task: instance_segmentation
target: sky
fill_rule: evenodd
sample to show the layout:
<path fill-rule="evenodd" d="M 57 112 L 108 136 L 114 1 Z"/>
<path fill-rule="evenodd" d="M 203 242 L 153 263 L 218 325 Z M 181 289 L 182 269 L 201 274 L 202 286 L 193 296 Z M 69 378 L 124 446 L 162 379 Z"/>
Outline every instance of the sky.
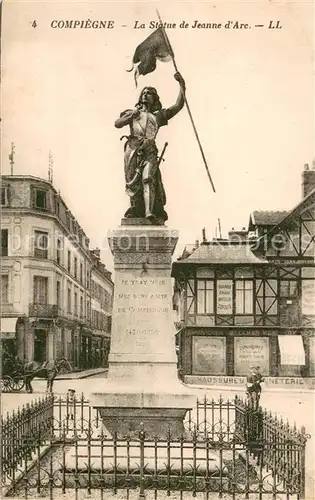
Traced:
<path fill-rule="evenodd" d="M 48 159 L 50 150 L 54 159 L 53 183 L 91 240 L 91 247 L 101 247 L 103 261 L 112 269 L 112 261 L 106 238 L 107 231 L 116 228 L 129 205 L 124 186 L 123 161 L 123 143 L 120 138 L 128 129 L 115 130 L 114 123 L 121 111 L 133 107 L 143 86 L 152 85 L 157 88 L 163 106 L 168 107 L 175 102 L 178 91 L 172 63 L 158 62 L 155 72 L 140 78 L 137 89 L 129 72 L 135 48 L 155 30 L 149 28 L 150 21 L 157 21 L 157 8 L 163 20 L 177 25 L 167 31 L 175 56 L 177 65 L 186 82 L 187 98 L 216 190 L 212 191 L 186 108 L 158 132 L 157 145 L 161 150 L 166 140 L 169 144 L 161 170 L 167 195 L 168 228 L 179 230 L 180 236 L 175 256 L 179 255 L 185 245 L 202 239 L 203 226 L 209 239 L 214 236 L 219 217 L 224 237 L 232 227 L 247 227 L 250 211 L 259 209 L 272 210 L 293 208 L 301 199 L 301 174 L 304 163 L 311 163 L 314 157 L 314 30 L 312 1 L 274 1 L 268 0 L 204 2 L 178 2 L 30 1 L 4 0 L 2 19 L 2 174 L 10 174 L 9 154 L 12 140 L 16 149 L 14 172 L 48 178 Z M 52 21 L 113 21 L 113 29 L 51 28 Z M 192 28 L 195 21 L 202 23 L 221 23 L 221 28 Z M 225 28 L 227 21 L 248 23 L 249 29 Z M 268 29 L 270 20 L 279 22 L 281 29 Z M 135 21 L 145 25 L 145 29 L 134 29 Z M 179 28 L 182 21 L 189 24 L 188 28 Z"/>

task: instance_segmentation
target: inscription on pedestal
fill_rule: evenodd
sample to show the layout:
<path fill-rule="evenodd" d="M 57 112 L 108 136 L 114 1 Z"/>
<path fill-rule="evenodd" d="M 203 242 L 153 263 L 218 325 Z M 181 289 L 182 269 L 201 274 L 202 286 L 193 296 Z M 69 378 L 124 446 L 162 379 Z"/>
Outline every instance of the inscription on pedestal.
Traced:
<path fill-rule="evenodd" d="M 112 344 L 114 352 L 126 353 L 143 352 L 163 352 L 164 348 L 168 350 L 173 341 L 171 328 L 172 322 L 171 283 L 169 279 L 159 278 L 145 278 L 123 277 L 118 275 L 115 284 L 116 289 L 113 313 L 116 319 L 114 326 L 113 344 Z M 166 332 L 170 332 L 169 336 L 170 342 L 165 342 L 165 336 Z"/>
<path fill-rule="evenodd" d="M 116 253 L 114 260 L 115 264 L 160 264 L 171 265 L 171 255 L 167 254 L 168 253 L 162 254 L 155 253 L 155 254 L 142 253 L 136 252 L 138 253 Z"/>

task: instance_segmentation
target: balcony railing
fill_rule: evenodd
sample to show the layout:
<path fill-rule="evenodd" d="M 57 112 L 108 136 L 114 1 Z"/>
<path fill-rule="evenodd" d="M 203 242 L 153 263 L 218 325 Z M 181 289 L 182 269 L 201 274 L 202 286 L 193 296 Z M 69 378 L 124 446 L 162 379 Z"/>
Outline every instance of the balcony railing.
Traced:
<path fill-rule="evenodd" d="M 85 316 L 80 317 L 79 315 L 75 315 L 74 313 L 65 311 L 61 307 L 56 304 L 38 304 L 31 303 L 29 306 L 29 317 L 48 318 L 63 318 L 74 321 L 81 324 L 90 326 L 91 320 Z"/>
<path fill-rule="evenodd" d="M 29 316 L 32 317 L 50 318 L 54 318 L 61 314 L 61 309 L 55 304 L 29 304 Z"/>

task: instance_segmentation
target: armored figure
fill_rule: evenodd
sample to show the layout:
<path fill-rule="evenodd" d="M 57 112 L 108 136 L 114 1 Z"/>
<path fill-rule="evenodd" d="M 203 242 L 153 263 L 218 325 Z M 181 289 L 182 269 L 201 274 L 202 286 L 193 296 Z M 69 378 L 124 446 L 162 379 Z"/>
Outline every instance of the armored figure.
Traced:
<path fill-rule="evenodd" d="M 130 136 L 124 136 L 127 140 L 124 147 L 124 162 L 126 191 L 130 198 L 130 206 L 124 216 L 128 218 L 147 218 L 153 224 L 164 224 L 168 217 L 164 209 L 166 202 L 166 196 L 159 167 L 158 151 L 155 141 L 159 128 L 168 124 L 169 120 L 175 116 L 184 106 L 185 83 L 180 73 L 175 73 L 174 78 L 179 82 L 180 90 L 176 103 L 167 109 L 162 108 L 158 94 L 154 87 L 145 87 L 140 94 L 139 100 L 134 109 L 125 110 L 115 122 L 115 128 L 121 128 L 129 124 L 130 130 Z"/>

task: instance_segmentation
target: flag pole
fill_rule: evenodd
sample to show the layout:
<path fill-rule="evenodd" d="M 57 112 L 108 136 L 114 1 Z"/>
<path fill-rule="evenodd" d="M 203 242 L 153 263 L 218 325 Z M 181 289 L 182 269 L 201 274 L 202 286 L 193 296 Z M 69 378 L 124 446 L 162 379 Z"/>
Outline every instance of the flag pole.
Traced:
<path fill-rule="evenodd" d="M 185 93 L 184 95 L 184 99 L 187 109 L 192 125 L 197 141 L 206 170 L 208 177 L 212 187 L 214 194 L 216 191 L 209 170 L 202 146 L 199 137 L 190 108 Z M 169 50 L 171 56 L 175 71 L 178 72 L 178 68 L 176 63 L 174 54 L 169 40 L 166 32 L 163 26 L 162 25 L 162 29 L 164 36 L 165 40 Z M 161 24 L 163 25 L 163 23 L 158 10 L 156 10 L 158 18 Z"/>

